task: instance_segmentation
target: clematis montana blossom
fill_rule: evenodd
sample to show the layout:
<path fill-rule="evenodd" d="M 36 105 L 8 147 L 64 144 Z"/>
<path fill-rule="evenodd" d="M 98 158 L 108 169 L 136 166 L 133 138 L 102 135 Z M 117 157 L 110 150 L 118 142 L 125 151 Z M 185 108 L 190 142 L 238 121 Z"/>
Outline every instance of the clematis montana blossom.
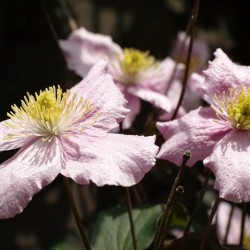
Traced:
<path fill-rule="evenodd" d="M 112 78 L 107 72 L 107 65 L 106 61 L 99 61 L 90 71 L 84 80 L 64 93 L 60 87 L 50 87 L 33 96 L 28 93 L 19 107 L 13 104 L 12 111 L 7 115 L 11 118 L 0 123 L 0 150 L 2 151 L 20 148 L 14 156 L 0 165 L 0 219 L 12 217 L 23 210 L 34 194 L 53 181 L 58 174 L 72 178 L 76 183 L 84 185 L 94 182 L 97 186 L 110 185 L 130 186 L 139 182 L 155 163 L 155 158 L 158 148 L 154 143 L 155 137 L 134 136 L 109 133 L 112 129 L 116 128 L 124 118 L 128 110 L 124 108 L 126 100 L 113 82 Z"/>
<path fill-rule="evenodd" d="M 157 123 L 157 127 L 164 137 L 166 141 L 162 146 L 160 151 L 157 157 L 171 161 L 177 165 L 181 165 L 182 153 L 187 149 L 191 150 L 192 156 L 188 162 L 188 166 L 192 166 L 195 162 L 203 160 L 205 167 L 211 169 L 215 175 L 215 189 L 219 190 L 220 197 L 235 202 L 250 201 L 250 188 L 249 184 L 250 176 L 250 129 L 250 67 L 240 65 L 233 63 L 221 49 L 217 49 L 215 53 L 215 59 L 209 63 L 208 69 L 204 71 L 206 77 L 206 81 L 200 88 L 200 92 L 205 100 L 212 105 L 211 107 L 199 108 L 190 112 L 181 118 L 173 121 L 162 123 Z"/>
<path fill-rule="evenodd" d="M 177 65 L 171 58 L 167 58 L 161 61 L 157 61 L 149 52 L 143 52 L 136 49 L 128 48 L 123 49 L 117 44 L 112 41 L 110 37 L 105 35 L 92 33 L 83 28 L 80 28 L 70 34 L 67 40 L 60 40 L 59 44 L 65 56 L 68 67 L 80 76 L 84 77 L 92 65 L 100 58 L 109 60 L 109 72 L 113 77 L 115 82 L 122 92 L 128 102 L 126 107 L 130 110 L 123 124 L 123 128 L 129 128 L 140 111 L 140 99 L 148 102 L 152 104 L 156 107 L 165 112 L 169 112 L 174 108 L 171 103 L 172 97 L 179 96 L 180 87 L 173 84 L 168 88 L 168 83 L 172 80 L 178 82 L 182 79 L 183 70 L 183 66 Z M 172 74 L 176 67 L 176 72 L 173 78 Z M 170 93 L 166 96 L 166 92 Z"/>

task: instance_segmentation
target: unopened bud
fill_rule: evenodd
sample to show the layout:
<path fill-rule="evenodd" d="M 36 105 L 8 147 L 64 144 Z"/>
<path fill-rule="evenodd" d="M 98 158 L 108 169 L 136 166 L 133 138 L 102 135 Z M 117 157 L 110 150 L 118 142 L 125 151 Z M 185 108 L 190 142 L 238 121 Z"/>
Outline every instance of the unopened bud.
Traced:
<path fill-rule="evenodd" d="M 183 158 L 188 158 L 188 160 L 191 156 L 191 151 L 190 150 L 186 150 L 183 154 Z"/>
<path fill-rule="evenodd" d="M 178 186 L 175 191 L 178 193 L 182 194 L 183 192 L 184 194 L 184 187 L 182 186 Z"/>

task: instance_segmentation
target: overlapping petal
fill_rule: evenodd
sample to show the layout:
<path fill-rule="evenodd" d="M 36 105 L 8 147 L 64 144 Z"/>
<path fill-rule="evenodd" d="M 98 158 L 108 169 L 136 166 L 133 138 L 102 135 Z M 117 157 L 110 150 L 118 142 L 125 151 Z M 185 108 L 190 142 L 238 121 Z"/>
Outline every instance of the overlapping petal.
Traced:
<path fill-rule="evenodd" d="M 80 76 L 85 77 L 90 68 L 100 59 L 107 59 L 111 56 L 118 54 L 120 54 L 122 50 L 118 44 L 114 43 L 110 37 L 105 35 L 100 34 L 96 34 L 88 31 L 83 27 L 71 33 L 67 40 L 60 40 L 59 44 L 65 56 L 67 64 L 69 69 L 74 71 Z"/>
<path fill-rule="evenodd" d="M 142 136 L 135 136 L 115 134 L 100 134 L 96 136 L 90 136 L 86 135 L 83 140 L 80 138 L 71 138 L 74 143 L 78 144 L 81 151 L 81 156 L 77 159 L 67 155 L 68 160 L 65 167 L 61 171 L 62 174 L 73 179 L 75 181 L 80 184 L 86 184 L 92 181 L 98 186 L 109 185 L 131 186 L 139 182 L 144 176 L 155 164 L 155 156 L 159 148 L 154 144 L 155 136 L 146 137 Z"/>
<path fill-rule="evenodd" d="M 61 154 L 59 141 L 55 138 L 49 144 L 42 140 L 31 143 L 22 147 L 18 153 L 4 163 L 0 165 L 0 184 L 0 219 L 12 217 L 21 212 L 32 198 L 34 194 L 53 181 L 60 171 L 61 165 Z"/>
<path fill-rule="evenodd" d="M 134 95 L 139 97 L 143 100 L 148 102 L 152 104 L 156 107 L 168 112 L 172 109 L 172 104 L 167 96 L 161 94 L 156 92 L 149 89 L 143 89 L 139 87 L 134 86 L 136 87 L 130 86 L 127 90 L 129 93 L 134 94 Z"/>
<path fill-rule="evenodd" d="M 159 93 L 164 94 L 167 92 L 167 88 L 170 88 L 169 85 L 173 85 L 175 80 L 181 81 L 180 80 L 182 79 L 184 70 L 184 65 L 182 64 L 177 64 L 174 60 L 169 57 L 168 57 L 163 60 L 159 62 L 155 65 L 141 72 L 140 73 L 138 77 L 136 79 L 135 85 L 142 88 L 151 89 L 151 90 Z"/>
<path fill-rule="evenodd" d="M 123 129 L 127 129 L 131 127 L 133 123 L 140 111 L 141 106 L 141 102 L 139 98 L 140 97 L 135 96 L 131 94 L 126 91 L 124 91 L 124 95 L 127 101 L 128 101 L 126 107 L 127 108 L 130 110 L 127 114 L 122 124 Z"/>
<path fill-rule="evenodd" d="M 73 87 L 70 91 L 77 94 L 78 98 L 82 97 L 83 100 L 90 101 L 91 106 L 95 107 L 95 111 L 101 114 L 95 119 L 97 120 L 93 123 L 93 127 L 108 131 L 116 128 L 119 124 L 124 118 L 124 116 L 130 111 L 123 107 L 126 105 L 126 101 L 122 93 L 114 83 L 111 75 L 107 73 L 107 62 L 101 59 L 90 71 L 86 77 L 80 83 Z"/>
<path fill-rule="evenodd" d="M 238 202 L 244 202 L 250 201 L 250 188 L 249 183 L 250 169 L 249 165 L 250 143 L 250 132 L 248 131 L 232 130 L 222 138 L 216 145 L 211 155 L 204 160 L 204 165 L 213 171 L 216 177 L 215 183 L 215 187 L 219 192 L 221 197 L 229 201 Z"/>
<path fill-rule="evenodd" d="M 183 153 L 187 150 L 191 150 L 191 157 L 187 164 L 189 166 L 193 166 L 194 163 L 205 158 L 211 154 L 213 150 L 215 143 L 219 141 L 230 129 L 222 124 L 215 122 L 216 116 L 214 111 L 210 108 L 199 108 L 195 110 L 190 112 L 184 116 L 176 120 L 168 122 L 158 122 L 157 127 L 166 140 L 162 146 L 156 158 L 168 160 L 176 164 L 176 165 L 180 165 L 182 161 L 182 157 Z"/>

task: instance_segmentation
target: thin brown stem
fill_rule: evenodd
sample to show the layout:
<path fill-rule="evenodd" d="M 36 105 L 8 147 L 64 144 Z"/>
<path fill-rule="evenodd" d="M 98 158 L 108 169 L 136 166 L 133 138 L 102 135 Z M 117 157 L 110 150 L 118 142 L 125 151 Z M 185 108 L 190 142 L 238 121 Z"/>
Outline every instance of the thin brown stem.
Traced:
<path fill-rule="evenodd" d="M 173 199 L 173 201 L 171 207 L 169 211 L 169 216 L 168 220 L 166 224 L 166 227 L 164 231 L 163 235 L 167 235 L 168 232 L 171 224 L 172 219 L 175 209 L 179 196 L 184 193 L 184 187 L 182 186 L 178 186 L 175 191 L 175 195 Z M 161 243 L 164 244 L 164 242 Z"/>
<path fill-rule="evenodd" d="M 227 240 L 230 228 L 232 217 L 234 209 L 234 206 L 236 205 L 232 204 L 231 203 L 231 208 L 228 221 L 226 229 L 226 231 L 224 239 L 224 244 L 228 243 L 227 242 Z"/>
<path fill-rule="evenodd" d="M 182 174 L 185 168 L 187 162 L 190 157 L 191 154 L 190 151 L 186 151 L 183 155 L 183 159 L 182 164 L 175 179 L 174 183 L 172 187 L 166 203 L 165 210 L 163 214 L 162 218 L 160 221 L 160 223 L 157 229 L 154 245 L 154 250 L 158 250 L 162 248 L 164 240 L 165 239 L 167 226 L 168 226 L 171 208 L 175 199 L 178 194 L 176 191 L 178 185 L 179 185 Z"/>
<path fill-rule="evenodd" d="M 67 3 L 65 3 L 65 0 L 59 0 L 59 1 L 64 12 L 68 22 L 68 24 L 71 30 L 72 31 L 76 30 L 78 27 L 77 28 L 77 24 L 76 22 L 71 14 L 67 5 Z"/>
<path fill-rule="evenodd" d="M 46 19 L 50 30 L 56 46 L 57 48 L 58 53 L 60 62 L 66 74 L 70 73 L 69 72 L 67 68 L 66 63 L 64 57 L 62 53 L 62 51 L 59 45 L 59 38 L 55 28 L 52 21 L 48 10 L 44 0 L 40 0 L 41 2 L 42 7 L 44 11 L 45 17 Z"/>
<path fill-rule="evenodd" d="M 183 52 L 183 49 L 185 45 L 186 39 L 190 31 L 190 26 L 192 19 L 191 17 L 188 22 L 188 24 L 186 28 L 186 36 L 181 43 L 178 49 L 176 58 L 174 58 L 176 62 L 175 66 L 174 67 L 173 71 L 170 78 L 167 83 L 167 86 L 165 91 L 165 95 L 166 95 L 170 88 L 173 80 L 176 73 L 177 68 L 178 64 L 180 61 L 180 56 Z M 192 9 L 192 13 L 194 12 Z"/>
<path fill-rule="evenodd" d="M 63 176 L 63 180 L 65 188 L 69 201 L 71 205 L 72 211 L 74 215 L 75 220 L 77 224 L 78 228 L 79 231 L 84 245 L 86 249 L 87 250 L 91 250 L 91 247 L 87 237 L 84 229 L 82 225 L 79 213 L 76 205 L 72 191 L 72 189 L 69 181 L 68 178 L 67 178 Z"/>
<path fill-rule="evenodd" d="M 217 210 L 219 203 L 221 199 L 218 195 L 214 203 L 208 219 L 203 236 L 201 240 L 201 244 L 199 250 L 204 250 L 206 245 L 207 240 L 210 233 L 211 228 L 211 224 L 214 216 Z"/>
<path fill-rule="evenodd" d="M 183 235 L 179 248 L 179 250 L 183 249 L 184 246 L 186 241 L 187 236 L 194 219 L 196 216 L 201 206 L 204 195 L 207 189 L 208 183 L 210 176 L 210 171 L 206 169 L 205 172 L 205 178 L 202 190 L 201 191 L 195 207 L 192 213 L 185 229 Z"/>
<path fill-rule="evenodd" d="M 178 111 L 183 101 L 189 75 L 190 64 L 192 51 L 193 43 L 195 35 L 197 20 L 199 9 L 200 4 L 200 0 L 196 0 L 194 6 L 194 10 L 191 17 L 190 26 L 190 39 L 187 56 L 186 64 L 186 68 L 185 68 L 183 81 L 182 90 L 179 98 L 178 103 L 173 114 L 171 118 L 171 120 L 174 120 L 176 117 L 178 113 Z"/>
<path fill-rule="evenodd" d="M 240 238 L 239 245 L 242 246 L 243 246 L 244 234 L 245 223 L 246 215 L 246 204 L 244 201 L 242 204 L 242 212 L 241 225 Z"/>
<path fill-rule="evenodd" d="M 129 219 L 131 231 L 132 240 L 133 244 L 133 249 L 136 250 L 138 249 L 137 246 L 136 238 L 135 233 L 135 228 L 132 212 L 132 205 L 131 201 L 130 192 L 128 187 L 126 187 L 124 188 L 125 192 L 126 200 L 128 212 Z"/>

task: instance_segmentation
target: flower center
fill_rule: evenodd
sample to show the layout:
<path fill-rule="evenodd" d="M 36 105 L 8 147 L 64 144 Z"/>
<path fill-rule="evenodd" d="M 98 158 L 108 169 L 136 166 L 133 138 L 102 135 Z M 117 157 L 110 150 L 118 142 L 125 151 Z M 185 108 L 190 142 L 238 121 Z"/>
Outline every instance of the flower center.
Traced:
<path fill-rule="evenodd" d="M 156 63 L 156 61 L 154 57 L 150 55 L 148 51 L 144 52 L 142 52 L 138 50 L 130 48 L 125 48 L 124 51 L 124 56 L 120 63 L 122 70 L 127 74 L 131 76 L 133 76 L 139 73 L 139 72 L 148 68 Z"/>
<path fill-rule="evenodd" d="M 222 120 L 227 121 L 229 126 L 241 130 L 250 129 L 250 88 L 244 89 L 232 89 L 234 88 L 230 89 L 228 95 L 224 92 L 221 98 L 221 101 L 216 95 L 215 98 L 215 105 L 210 106 L 216 111 L 216 112 L 219 119 Z"/>
<path fill-rule="evenodd" d="M 38 94 L 36 92 L 34 97 L 28 93 L 21 102 L 21 107 L 17 107 L 16 105 L 12 105 L 12 111 L 7 114 L 10 119 L 2 123 L 6 126 L 13 129 L 13 133 L 9 134 L 5 139 L 10 139 L 14 137 L 35 136 L 40 136 L 44 137 L 44 140 L 51 139 L 53 136 L 61 134 L 65 135 L 69 134 L 73 131 L 76 133 L 83 130 L 85 126 L 92 125 L 95 121 L 99 113 L 96 108 L 90 105 L 89 101 L 85 101 L 81 98 L 77 98 L 77 94 L 70 95 L 70 91 L 63 92 L 59 85 L 58 88 L 54 86 L 45 89 Z M 79 126 L 77 122 L 85 119 L 90 121 Z M 15 134 L 15 128 L 20 132 Z"/>
<path fill-rule="evenodd" d="M 40 91 L 40 94 L 35 93 L 35 98 L 28 93 L 28 99 L 24 96 L 25 101 L 26 102 L 22 101 L 22 107 L 27 114 L 29 116 L 36 120 L 40 120 L 44 122 L 48 122 L 52 123 L 59 120 L 60 115 L 65 107 L 67 98 L 68 98 L 69 92 L 69 91 L 63 93 L 60 87 L 57 89 L 54 87 L 50 87 L 49 89 L 45 89 L 45 91 Z"/>

